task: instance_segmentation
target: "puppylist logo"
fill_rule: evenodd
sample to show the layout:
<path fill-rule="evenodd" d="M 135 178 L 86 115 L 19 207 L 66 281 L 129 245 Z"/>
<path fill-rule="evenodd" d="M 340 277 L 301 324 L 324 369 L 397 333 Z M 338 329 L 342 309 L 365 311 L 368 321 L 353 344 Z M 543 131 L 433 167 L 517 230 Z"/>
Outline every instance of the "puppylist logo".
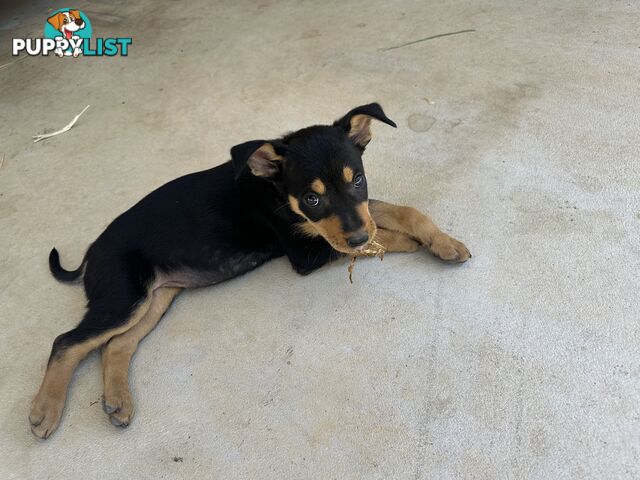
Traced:
<path fill-rule="evenodd" d="M 57 10 L 46 19 L 43 38 L 13 38 L 12 56 L 18 56 L 22 53 L 32 56 L 47 56 L 52 53 L 59 57 L 98 56 L 127 56 L 129 47 L 132 43 L 132 37 L 110 38 L 98 38 L 92 39 L 92 27 L 88 17 L 81 10 L 64 8 Z"/>

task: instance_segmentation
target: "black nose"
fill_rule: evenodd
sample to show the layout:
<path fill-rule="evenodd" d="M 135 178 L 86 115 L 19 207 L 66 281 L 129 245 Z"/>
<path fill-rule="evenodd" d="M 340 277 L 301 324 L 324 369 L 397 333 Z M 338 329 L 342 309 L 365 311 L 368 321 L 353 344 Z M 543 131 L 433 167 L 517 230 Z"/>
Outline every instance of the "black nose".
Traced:
<path fill-rule="evenodd" d="M 367 233 L 365 232 L 361 232 L 363 233 L 357 233 L 349 237 L 348 236 L 347 242 L 348 246 L 352 248 L 356 248 L 363 245 L 368 241 L 369 237 Z"/>
<path fill-rule="evenodd" d="M 82 19 L 75 19 L 75 23 L 77 26 L 81 26 L 84 23 Z"/>

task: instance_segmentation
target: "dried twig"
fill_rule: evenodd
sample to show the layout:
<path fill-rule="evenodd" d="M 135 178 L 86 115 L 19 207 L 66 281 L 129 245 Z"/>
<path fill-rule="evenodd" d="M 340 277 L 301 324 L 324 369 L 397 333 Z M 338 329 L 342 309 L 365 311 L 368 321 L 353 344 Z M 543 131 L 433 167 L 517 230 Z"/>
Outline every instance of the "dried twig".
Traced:
<path fill-rule="evenodd" d="M 75 124 L 79 118 L 91 105 L 87 105 L 71 122 L 61 129 L 57 131 L 51 133 L 33 136 L 34 142 L 35 143 L 42 140 L 64 133 L 71 129 Z"/>
<path fill-rule="evenodd" d="M 0 64 L 0 69 L 2 69 L 11 65 L 19 62 L 29 57 L 25 55 L 25 56 L 18 58 L 18 59 L 8 63 L 1 65 Z"/>
<path fill-rule="evenodd" d="M 475 29 L 468 29 L 459 31 L 440 34 L 434 35 L 424 38 L 412 41 L 398 45 L 390 47 L 379 49 L 382 51 L 387 51 L 401 48 L 419 43 L 430 40 L 443 37 L 465 33 L 475 32 Z"/>
<path fill-rule="evenodd" d="M 352 275 L 357 257 L 362 256 L 369 256 L 367 257 L 378 256 L 382 261 L 386 250 L 384 246 L 374 240 L 369 244 L 367 248 L 360 251 L 352 256 L 348 269 L 350 283 L 353 283 Z"/>

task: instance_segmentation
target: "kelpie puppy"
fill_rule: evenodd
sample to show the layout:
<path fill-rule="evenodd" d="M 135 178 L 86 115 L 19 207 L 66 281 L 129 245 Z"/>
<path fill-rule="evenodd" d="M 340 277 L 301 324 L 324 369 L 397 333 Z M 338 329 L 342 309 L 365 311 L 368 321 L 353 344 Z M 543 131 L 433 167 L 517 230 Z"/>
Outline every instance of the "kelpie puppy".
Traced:
<path fill-rule="evenodd" d="M 367 182 L 361 157 L 371 137 L 370 126 L 372 118 L 396 127 L 377 103 L 356 107 L 332 125 L 308 127 L 275 140 L 256 140 L 232 147 L 230 161 L 214 168 L 176 179 L 157 189 L 113 221 L 89 248 L 80 267 L 74 271 L 63 270 L 56 249 L 50 252 L 49 262 L 52 275 L 60 281 L 72 281 L 82 276 L 89 307 L 78 326 L 55 339 L 42 385 L 33 402 L 29 419 L 33 434 L 46 439 L 58 426 L 65 402 L 69 382 L 78 363 L 92 350 L 101 347 L 104 372 L 104 409 L 116 426 L 127 426 L 132 418 L 133 408 L 128 382 L 129 363 L 138 344 L 154 327 L 181 289 L 216 284 L 247 272 L 276 257 L 286 256 L 297 273 L 307 274 L 335 259 L 367 247 L 373 239 L 388 251 L 411 252 L 422 246 L 445 261 L 464 262 L 471 256 L 464 245 L 441 231 L 426 216 L 411 208 L 368 199 Z"/>

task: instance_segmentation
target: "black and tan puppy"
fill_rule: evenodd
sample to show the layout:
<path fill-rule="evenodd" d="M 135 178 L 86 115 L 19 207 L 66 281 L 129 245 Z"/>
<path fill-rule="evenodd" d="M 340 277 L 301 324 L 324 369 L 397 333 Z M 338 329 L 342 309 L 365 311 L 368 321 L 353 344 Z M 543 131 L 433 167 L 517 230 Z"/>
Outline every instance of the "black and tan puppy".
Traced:
<path fill-rule="evenodd" d="M 231 148 L 232 160 L 212 169 L 181 177 L 157 189 L 113 221 L 89 248 L 80 267 L 74 271 L 66 271 L 60 265 L 57 251 L 52 249 L 49 259 L 51 272 L 60 281 L 71 281 L 83 276 L 89 308 L 78 326 L 55 339 L 42 385 L 33 402 L 29 418 L 33 434 L 46 439 L 58 426 L 64 406 L 69 382 L 78 363 L 92 350 L 101 347 L 104 372 L 104 409 L 116 426 L 127 426 L 132 419 L 133 407 L 128 382 L 129 362 L 140 340 L 153 329 L 178 293 L 185 288 L 212 285 L 245 273 L 276 257 L 286 255 L 297 272 L 306 275 L 332 260 L 366 247 L 374 239 L 389 251 L 411 252 L 422 246 L 445 261 L 464 262 L 471 256 L 464 245 L 441 231 L 425 216 L 414 209 L 368 199 L 367 186 L 361 155 L 371 138 L 370 123 L 373 118 L 395 127 L 377 103 L 356 108 L 330 126 L 312 126 L 273 140 L 251 141 Z"/>

